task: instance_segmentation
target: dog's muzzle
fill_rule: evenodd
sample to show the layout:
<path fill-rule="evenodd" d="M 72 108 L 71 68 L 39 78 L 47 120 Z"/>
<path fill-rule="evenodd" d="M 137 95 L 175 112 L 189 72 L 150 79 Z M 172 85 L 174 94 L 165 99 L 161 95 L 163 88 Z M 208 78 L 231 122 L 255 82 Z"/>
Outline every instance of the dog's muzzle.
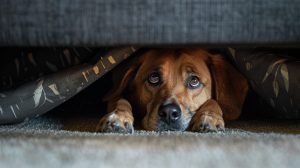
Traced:
<path fill-rule="evenodd" d="M 180 107 L 176 104 L 174 103 L 170 103 L 172 104 L 162 105 L 160 106 L 158 112 L 161 119 L 162 120 L 168 123 L 175 122 L 181 118 L 181 112 Z"/>
<path fill-rule="evenodd" d="M 178 104 L 174 103 L 170 103 L 170 104 L 163 105 L 165 104 L 160 105 L 159 110 L 158 108 L 159 124 L 159 129 L 162 130 L 180 130 L 181 128 L 181 115 L 182 113 L 180 108 Z"/>

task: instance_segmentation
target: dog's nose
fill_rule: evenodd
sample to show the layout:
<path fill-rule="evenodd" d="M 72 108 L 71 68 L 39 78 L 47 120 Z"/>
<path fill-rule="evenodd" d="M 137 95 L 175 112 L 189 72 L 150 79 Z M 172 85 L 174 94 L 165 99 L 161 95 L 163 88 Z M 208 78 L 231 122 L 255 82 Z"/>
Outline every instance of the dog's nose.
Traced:
<path fill-rule="evenodd" d="M 167 122 L 174 122 L 180 119 L 181 115 L 181 111 L 179 106 L 177 104 L 173 103 L 165 105 L 162 105 L 160 106 L 158 111 L 159 115 L 161 118 L 161 119 L 166 121 Z"/>

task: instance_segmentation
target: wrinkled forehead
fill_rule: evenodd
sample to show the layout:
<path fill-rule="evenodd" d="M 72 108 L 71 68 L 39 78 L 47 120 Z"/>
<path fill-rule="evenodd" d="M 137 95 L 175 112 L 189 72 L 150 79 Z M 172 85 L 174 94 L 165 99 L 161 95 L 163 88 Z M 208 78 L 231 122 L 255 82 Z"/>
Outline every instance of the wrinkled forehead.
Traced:
<path fill-rule="evenodd" d="M 158 49 L 156 50 L 152 50 L 146 53 L 144 56 L 142 64 L 141 69 L 143 72 L 147 71 L 151 71 L 156 69 L 160 69 L 165 72 L 168 71 L 172 71 L 177 70 L 179 73 L 184 72 L 188 72 L 200 74 L 207 73 L 207 65 L 206 67 L 207 54 L 205 51 L 199 50 L 201 51 L 195 50 L 186 50 L 164 49 Z"/>
<path fill-rule="evenodd" d="M 175 57 L 176 55 L 174 51 L 170 50 L 161 50 L 157 49 L 155 50 L 151 50 L 144 54 L 142 60 L 143 58 L 142 67 L 144 69 L 150 69 L 154 67 L 165 66 L 174 65 L 175 61 Z"/>

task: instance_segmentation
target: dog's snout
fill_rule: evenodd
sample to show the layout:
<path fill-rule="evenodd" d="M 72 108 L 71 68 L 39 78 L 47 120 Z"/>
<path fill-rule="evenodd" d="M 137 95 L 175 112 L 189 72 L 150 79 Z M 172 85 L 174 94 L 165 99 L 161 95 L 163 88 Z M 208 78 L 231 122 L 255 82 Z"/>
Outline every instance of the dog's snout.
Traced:
<path fill-rule="evenodd" d="M 162 105 L 160 106 L 158 111 L 159 115 L 161 118 L 163 120 L 167 122 L 175 122 L 180 119 L 181 116 L 181 112 L 180 108 L 177 104 L 173 103 L 170 104 L 164 105 Z"/>

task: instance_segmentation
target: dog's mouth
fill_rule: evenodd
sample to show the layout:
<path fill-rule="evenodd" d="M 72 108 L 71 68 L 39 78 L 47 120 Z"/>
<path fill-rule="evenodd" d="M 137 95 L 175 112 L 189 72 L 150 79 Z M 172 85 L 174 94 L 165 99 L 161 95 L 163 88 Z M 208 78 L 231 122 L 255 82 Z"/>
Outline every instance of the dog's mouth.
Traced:
<path fill-rule="evenodd" d="M 187 130 L 191 120 L 192 116 L 193 115 L 186 117 L 181 116 L 183 117 L 182 118 L 176 122 L 167 122 L 163 120 L 159 119 L 158 119 L 156 127 L 156 131 L 183 131 Z"/>
<path fill-rule="evenodd" d="M 179 121 L 175 123 L 168 123 L 164 121 L 159 120 L 157 124 L 157 131 L 183 131 L 187 128 L 184 126 L 183 125 L 181 121 Z"/>

